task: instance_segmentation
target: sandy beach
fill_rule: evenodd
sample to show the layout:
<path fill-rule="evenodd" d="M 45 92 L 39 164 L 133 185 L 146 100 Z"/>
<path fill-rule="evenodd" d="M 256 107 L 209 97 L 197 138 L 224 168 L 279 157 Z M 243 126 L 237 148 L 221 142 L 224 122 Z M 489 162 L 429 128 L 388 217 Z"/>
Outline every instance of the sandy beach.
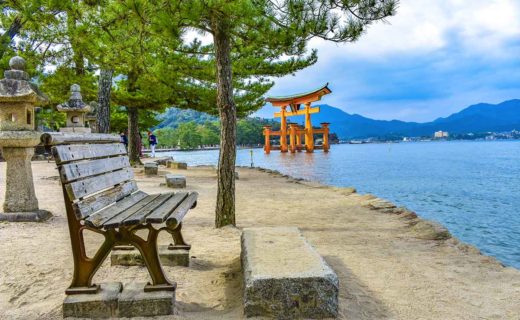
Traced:
<path fill-rule="evenodd" d="M 481 255 L 477 249 L 452 238 L 447 239 L 443 230 L 414 218 L 414 214 L 368 195 L 360 195 L 348 189 L 335 188 L 297 180 L 264 170 L 240 168 L 237 184 L 237 228 L 214 229 L 214 209 L 216 194 L 216 174 L 212 167 L 191 167 L 187 170 L 161 169 L 158 177 L 146 177 L 136 168 L 137 185 L 145 192 L 156 193 L 171 190 L 159 185 L 168 171 L 187 175 L 187 189 L 199 192 L 198 206 L 187 215 L 183 229 L 186 239 L 192 246 L 190 267 L 165 267 L 168 277 L 178 283 L 176 315 L 156 319 L 242 319 L 242 279 L 240 261 L 240 234 L 242 228 L 254 226 L 297 226 L 336 272 L 340 280 L 339 319 L 520 319 L 520 270 L 503 266 L 493 258 Z M 0 319 L 61 319 L 61 306 L 72 275 L 72 259 L 62 194 L 54 163 L 33 162 L 34 181 L 41 209 L 52 211 L 54 217 L 46 223 L 0 223 Z M 145 267 L 110 266 L 108 259 L 95 277 L 95 282 L 118 281 L 148 281 Z M 86 238 L 93 248 L 101 239 L 90 235 Z M 5 177 L 2 173 L 0 199 L 3 203 Z M 160 243 L 168 243 L 170 238 L 163 233 Z M 5 163 L 0 163 L 0 172 L 5 172 Z"/>

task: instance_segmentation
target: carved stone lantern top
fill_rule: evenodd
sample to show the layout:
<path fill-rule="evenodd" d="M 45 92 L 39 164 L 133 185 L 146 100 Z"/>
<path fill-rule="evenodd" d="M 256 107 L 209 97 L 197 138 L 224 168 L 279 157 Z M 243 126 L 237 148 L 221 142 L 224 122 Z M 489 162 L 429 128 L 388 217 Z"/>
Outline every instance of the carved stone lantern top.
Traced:
<path fill-rule="evenodd" d="M 15 56 L 9 60 L 10 69 L 4 72 L 5 78 L 0 80 L 0 131 L 35 131 L 35 105 L 47 102 L 48 98 L 40 92 L 36 85 L 29 82 L 29 76 L 25 69 L 25 60 L 19 56 Z M 9 145 L 14 142 L 8 141 Z M 1 145 L 5 142 L 0 141 Z"/>
<path fill-rule="evenodd" d="M 81 89 L 79 85 L 73 84 L 70 89 L 71 95 L 68 101 L 57 106 L 57 110 L 63 112 L 81 112 L 86 113 L 91 111 L 91 106 L 82 101 Z"/>
<path fill-rule="evenodd" d="M 18 56 L 16 56 L 10 59 L 9 64 L 11 69 L 4 72 L 4 79 L 0 80 L 0 108 L 2 103 L 17 102 L 42 103 L 47 101 L 49 99 L 44 95 L 43 95 L 35 85 L 29 82 L 30 76 L 25 70 L 25 60 Z"/>

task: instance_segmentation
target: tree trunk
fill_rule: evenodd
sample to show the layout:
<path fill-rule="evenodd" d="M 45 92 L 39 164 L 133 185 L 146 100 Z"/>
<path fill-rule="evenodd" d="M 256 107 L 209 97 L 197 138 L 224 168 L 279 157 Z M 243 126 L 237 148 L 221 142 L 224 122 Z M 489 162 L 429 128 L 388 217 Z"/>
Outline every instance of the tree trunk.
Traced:
<path fill-rule="evenodd" d="M 128 148 L 129 158 L 131 165 L 137 165 L 141 164 L 139 156 L 140 155 L 141 139 L 138 126 L 138 108 L 134 107 L 128 107 Z"/>
<path fill-rule="evenodd" d="M 110 133 L 110 105 L 111 93 L 112 79 L 114 70 L 101 69 L 99 79 L 98 99 L 97 120 L 97 133 Z"/>
<path fill-rule="evenodd" d="M 235 225 L 235 170 L 236 148 L 236 106 L 233 97 L 230 34 L 228 22 L 220 17 L 213 17 L 212 24 L 215 51 L 217 78 L 217 104 L 221 121 L 220 136 L 220 146 L 218 168 L 218 182 L 215 226 L 218 228 L 228 225 Z"/>
<path fill-rule="evenodd" d="M 20 16 L 18 16 L 14 18 L 14 19 L 8 30 L 4 32 L 5 33 L 0 36 L 0 59 L 2 59 L 5 53 L 8 50 L 9 46 L 14 38 L 19 33 L 21 28 L 22 28 L 23 24 Z"/>

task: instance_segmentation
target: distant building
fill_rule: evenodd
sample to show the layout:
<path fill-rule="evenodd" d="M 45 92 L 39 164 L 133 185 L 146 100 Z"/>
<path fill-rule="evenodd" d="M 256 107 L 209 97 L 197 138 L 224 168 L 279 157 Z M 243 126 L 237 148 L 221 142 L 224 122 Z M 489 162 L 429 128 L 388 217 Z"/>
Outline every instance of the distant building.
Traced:
<path fill-rule="evenodd" d="M 449 135 L 449 133 L 445 131 L 438 131 L 434 133 L 434 138 L 447 138 Z"/>

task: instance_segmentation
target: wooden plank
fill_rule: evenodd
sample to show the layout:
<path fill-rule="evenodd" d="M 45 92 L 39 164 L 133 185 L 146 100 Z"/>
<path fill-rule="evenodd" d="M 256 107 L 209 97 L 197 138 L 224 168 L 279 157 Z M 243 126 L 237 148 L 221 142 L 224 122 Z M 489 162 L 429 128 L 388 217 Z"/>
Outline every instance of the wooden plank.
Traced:
<path fill-rule="evenodd" d="M 177 224 L 180 223 L 189 210 L 196 205 L 198 194 L 197 192 L 193 192 L 189 194 L 189 195 L 172 213 L 167 219 L 166 222 L 167 225 Z"/>
<path fill-rule="evenodd" d="M 100 210 L 120 200 L 138 190 L 137 186 L 135 181 L 128 181 L 116 187 L 79 201 L 73 204 L 72 206 L 75 214 L 78 219 L 83 219 Z"/>
<path fill-rule="evenodd" d="M 69 163 L 64 165 L 60 167 L 60 171 L 61 179 L 62 183 L 67 183 L 81 179 L 121 169 L 126 167 L 130 167 L 129 160 L 127 156 L 120 156 L 118 157 L 108 158 L 86 161 Z"/>
<path fill-rule="evenodd" d="M 185 192 L 180 192 L 173 195 L 173 196 L 160 206 L 154 210 L 151 214 L 146 217 L 146 223 L 163 223 L 166 219 L 178 206 L 189 194 Z"/>
<path fill-rule="evenodd" d="M 103 226 L 106 222 L 125 211 L 130 209 L 131 207 L 135 205 L 149 195 L 141 191 L 139 191 L 130 195 L 117 202 L 115 202 L 111 205 L 107 206 L 103 209 L 89 216 L 85 221 L 86 225 L 93 227 L 99 228 Z"/>
<path fill-rule="evenodd" d="M 75 145 L 70 145 L 56 146 L 52 148 L 52 150 L 55 160 L 58 165 L 74 161 L 78 161 L 88 159 L 92 159 L 108 157 L 122 155 L 126 155 L 127 153 L 125 146 L 122 144 L 118 143 L 116 144 L 97 144 Z"/>
<path fill-rule="evenodd" d="M 132 180 L 134 176 L 131 168 L 124 168 L 121 170 L 115 171 L 101 175 L 92 177 L 77 181 L 67 184 L 65 184 L 65 188 L 71 200 L 79 199 L 100 191 L 113 187 L 128 180 Z"/>
<path fill-rule="evenodd" d="M 167 200 L 173 196 L 173 193 L 167 193 L 165 194 L 161 194 L 156 198 L 138 211 L 133 214 L 122 221 L 122 225 L 134 225 L 139 224 L 144 222 L 146 217 L 157 208 L 167 201 Z"/>
<path fill-rule="evenodd" d="M 148 195 L 127 209 L 120 212 L 115 215 L 110 219 L 103 224 L 103 228 L 106 229 L 116 228 L 120 226 L 123 221 L 130 216 L 134 214 L 140 210 L 151 202 L 155 200 L 161 194 L 154 194 L 152 195 Z"/>
<path fill-rule="evenodd" d="M 110 134 L 86 133 L 75 133 L 53 132 L 42 134 L 41 138 L 41 142 L 45 145 L 54 145 L 78 143 L 109 143 L 120 142 L 120 138 L 118 135 Z"/>

